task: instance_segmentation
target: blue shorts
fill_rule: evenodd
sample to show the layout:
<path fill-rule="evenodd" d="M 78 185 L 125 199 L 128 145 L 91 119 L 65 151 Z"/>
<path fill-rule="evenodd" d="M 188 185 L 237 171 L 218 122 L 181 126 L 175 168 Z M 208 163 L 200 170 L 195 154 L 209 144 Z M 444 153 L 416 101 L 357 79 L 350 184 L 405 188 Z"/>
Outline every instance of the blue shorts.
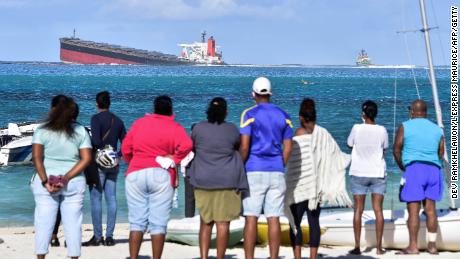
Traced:
<path fill-rule="evenodd" d="M 286 188 L 285 178 L 283 172 L 248 172 L 247 177 L 250 191 L 250 195 L 243 199 L 243 216 L 254 216 L 259 217 L 262 213 L 267 217 L 279 217 L 283 214 L 284 208 L 284 199 Z"/>
<path fill-rule="evenodd" d="M 148 232 L 152 235 L 165 234 L 171 210 L 174 191 L 171 185 L 168 171 L 161 168 L 148 168 L 132 172 L 126 177 L 125 186 L 128 208 L 128 218 L 130 225 L 130 230 L 135 231 Z"/>
<path fill-rule="evenodd" d="M 374 194 L 379 194 L 384 195 L 386 191 L 386 179 L 384 178 L 370 177 L 360 177 L 351 175 L 350 182 L 351 192 L 355 195 L 366 195 L 369 191 Z"/>
<path fill-rule="evenodd" d="M 435 201 L 439 201 L 442 199 L 443 185 L 443 179 L 441 171 L 439 167 L 431 164 L 422 163 L 418 162 L 414 162 L 407 166 L 405 172 L 403 173 L 402 180 L 403 185 L 400 194 L 400 200 L 404 202 L 409 202 L 422 201 L 426 199 L 430 199 Z"/>

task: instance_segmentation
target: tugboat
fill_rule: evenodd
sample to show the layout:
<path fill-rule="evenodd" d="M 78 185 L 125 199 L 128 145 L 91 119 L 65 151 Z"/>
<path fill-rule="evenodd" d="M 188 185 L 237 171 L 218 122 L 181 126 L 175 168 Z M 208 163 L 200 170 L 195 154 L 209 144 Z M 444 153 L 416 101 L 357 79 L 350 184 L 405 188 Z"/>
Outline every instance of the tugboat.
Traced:
<path fill-rule="evenodd" d="M 374 65 L 371 63 L 371 59 L 368 56 L 368 55 L 364 49 L 362 49 L 360 53 L 359 53 L 356 61 L 356 65 L 359 66 L 369 66 Z"/>

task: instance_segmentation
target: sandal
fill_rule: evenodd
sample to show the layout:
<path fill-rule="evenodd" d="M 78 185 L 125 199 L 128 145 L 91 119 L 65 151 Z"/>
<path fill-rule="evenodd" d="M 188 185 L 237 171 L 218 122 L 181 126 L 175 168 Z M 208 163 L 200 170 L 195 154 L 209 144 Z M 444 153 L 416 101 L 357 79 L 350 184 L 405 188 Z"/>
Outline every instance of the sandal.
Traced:
<path fill-rule="evenodd" d="M 436 243 L 432 242 L 434 243 L 431 242 L 429 244 L 428 242 L 427 252 L 432 255 L 437 255 L 439 254 L 437 249 L 436 247 Z"/>

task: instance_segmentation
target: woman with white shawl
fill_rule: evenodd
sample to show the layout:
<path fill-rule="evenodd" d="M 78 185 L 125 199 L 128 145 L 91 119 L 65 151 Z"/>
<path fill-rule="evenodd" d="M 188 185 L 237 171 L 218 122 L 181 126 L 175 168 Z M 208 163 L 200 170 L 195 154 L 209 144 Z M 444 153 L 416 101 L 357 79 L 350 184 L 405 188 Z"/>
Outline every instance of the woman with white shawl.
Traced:
<path fill-rule="evenodd" d="M 295 258 L 301 258 L 302 236 L 302 231 L 300 226 L 303 215 L 307 212 L 310 236 L 310 258 L 315 259 L 317 255 L 320 242 L 320 231 L 319 218 L 322 205 L 327 204 L 335 206 L 351 206 L 351 201 L 348 196 L 345 184 L 345 170 L 350 161 L 350 155 L 342 153 L 336 142 L 327 130 L 316 124 L 316 113 L 315 104 L 312 99 L 306 98 L 301 102 L 299 113 L 301 127 L 296 130 L 293 140 L 293 145 L 292 152 L 287 167 L 286 180 L 285 213 L 289 220 L 291 226 L 290 230 L 291 244 L 293 248 Z"/>

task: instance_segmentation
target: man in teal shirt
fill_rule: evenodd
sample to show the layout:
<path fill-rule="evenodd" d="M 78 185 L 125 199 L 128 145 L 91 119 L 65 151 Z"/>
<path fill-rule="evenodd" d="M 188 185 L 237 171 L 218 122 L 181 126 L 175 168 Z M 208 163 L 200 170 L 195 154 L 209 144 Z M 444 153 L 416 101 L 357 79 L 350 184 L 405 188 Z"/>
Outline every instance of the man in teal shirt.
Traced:
<path fill-rule="evenodd" d="M 420 203 L 423 203 L 426 216 L 426 223 L 428 231 L 428 252 L 432 254 L 437 254 L 436 243 L 437 227 L 436 202 L 441 200 L 443 191 L 443 179 L 441 171 L 441 162 L 444 151 L 444 141 L 442 129 L 432 122 L 427 119 L 427 108 L 426 103 L 422 100 L 415 100 L 410 107 L 410 120 L 403 123 L 398 130 L 394 146 L 394 156 L 397 163 L 401 170 L 404 171 L 401 181 L 402 186 L 400 194 L 400 200 L 406 202 L 409 215 L 407 222 L 410 236 L 409 246 L 401 251 L 400 254 L 418 254 L 417 239 L 419 228 L 419 221 Z"/>

